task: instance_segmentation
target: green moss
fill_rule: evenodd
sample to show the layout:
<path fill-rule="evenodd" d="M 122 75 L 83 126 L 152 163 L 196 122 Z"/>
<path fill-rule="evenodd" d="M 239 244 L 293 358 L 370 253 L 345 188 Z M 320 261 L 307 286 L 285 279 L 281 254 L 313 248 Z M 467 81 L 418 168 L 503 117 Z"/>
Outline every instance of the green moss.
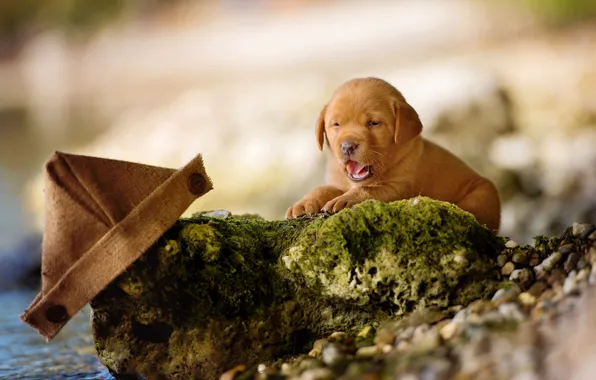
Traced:
<path fill-rule="evenodd" d="M 93 332 L 100 359 L 114 373 L 160 374 L 168 378 L 217 378 L 221 372 L 241 363 L 249 365 L 302 351 L 317 338 L 335 331 L 359 332 L 365 326 L 428 307 L 445 308 L 489 295 L 499 285 L 493 259 L 504 242 L 476 223 L 473 217 L 451 205 L 425 198 L 391 203 L 367 202 L 336 214 L 284 221 L 269 221 L 254 217 L 212 218 L 200 215 L 179 222 L 167 232 L 159 242 L 93 302 Z"/>
<path fill-rule="evenodd" d="M 447 308 L 452 302 L 465 303 L 494 291 L 494 260 L 496 249 L 504 242 L 478 225 L 472 215 L 464 212 L 452 205 L 420 197 L 415 199 L 390 203 L 366 202 L 308 226 L 282 258 L 285 267 L 293 273 L 297 281 L 303 281 L 304 285 L 323 295 L 339 298 L 363 306 L 373 304 L 389 312 L 401 315 L 420 307 L 438 306 Z"/>

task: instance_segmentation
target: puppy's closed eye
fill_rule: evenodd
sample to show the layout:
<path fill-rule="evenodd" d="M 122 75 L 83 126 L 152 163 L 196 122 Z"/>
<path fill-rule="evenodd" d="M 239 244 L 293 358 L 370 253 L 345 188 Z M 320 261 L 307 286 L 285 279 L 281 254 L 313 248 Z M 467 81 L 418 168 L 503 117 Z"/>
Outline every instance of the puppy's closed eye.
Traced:
<path fill-rule="evenodd" d="M 375 127 L 380 126 L 381 122 L 379 121 L 374 120 L 370 120 L 367 122 L 367 126 L 370 127 Z"/>

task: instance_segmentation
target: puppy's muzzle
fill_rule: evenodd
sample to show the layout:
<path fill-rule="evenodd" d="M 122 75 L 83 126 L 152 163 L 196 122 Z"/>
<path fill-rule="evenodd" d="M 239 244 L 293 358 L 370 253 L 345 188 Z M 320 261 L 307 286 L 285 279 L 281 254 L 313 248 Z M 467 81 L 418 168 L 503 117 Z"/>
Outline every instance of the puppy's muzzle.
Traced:
<path fill-rule="evenodd" d="M 358 143 L 357 145 L 356 143 L 349 141 L 345 142 L 342 142 L 340 146 L 342 154 L 346 157 L 349 157 L 353 155 L 358 147 Z"/>

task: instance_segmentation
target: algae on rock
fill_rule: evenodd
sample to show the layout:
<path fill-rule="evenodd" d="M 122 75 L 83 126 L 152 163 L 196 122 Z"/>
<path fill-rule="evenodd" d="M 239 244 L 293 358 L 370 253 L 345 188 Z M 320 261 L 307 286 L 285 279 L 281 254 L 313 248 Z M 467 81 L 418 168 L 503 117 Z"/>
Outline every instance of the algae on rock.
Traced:
<path fill-rule="evenodd" d="M 232 217 L 223 218 L 200 216 L 181 220 L 165 234 L 158 243 L 92 302 L 92 328 L 100 360 L 116 375 L 136 374 L 180 379 L 195 378 L 216 378 L 224 371 L 238 364 L 250 365 L 303 351 L 316 338 L 335 331 L 355 331 L 365 325 L 393 318 L 427 307 L 445 308 L 491 295 L 500 283 L 494 260 L 504 242 L 477 223 L 473 216 L 450 204 L 420 197 L 391 203 L 368 201 L 330 216 L 324 215 L 296 220 L 272 221 L 251 217 Z"/>

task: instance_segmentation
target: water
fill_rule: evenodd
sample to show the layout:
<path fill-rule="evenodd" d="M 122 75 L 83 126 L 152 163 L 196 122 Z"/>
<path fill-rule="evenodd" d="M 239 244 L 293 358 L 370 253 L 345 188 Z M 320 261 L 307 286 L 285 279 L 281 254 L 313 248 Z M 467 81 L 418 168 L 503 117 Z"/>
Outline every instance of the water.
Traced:
<path fill-rule="evenodd" d="M 0 379 L 22 379 L 35 380 L 58 379 L 114 379 L 100 363 L 96 355 L 90 331 L 88 307 L 74 316 L 56 338 L 48 343 L 32 328 L 22 322 L 19 317 L 35 296 L 35 291 L 6 291 L 0 293 L 0 370 Z"/>

